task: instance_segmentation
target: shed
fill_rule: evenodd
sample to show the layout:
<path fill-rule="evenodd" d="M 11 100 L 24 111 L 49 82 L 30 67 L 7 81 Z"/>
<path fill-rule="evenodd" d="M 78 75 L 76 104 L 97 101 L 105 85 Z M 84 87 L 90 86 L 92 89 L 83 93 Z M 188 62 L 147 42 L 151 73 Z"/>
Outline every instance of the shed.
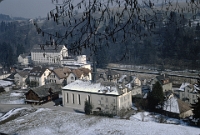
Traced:
<path fill-rule="evenodd" d="M 36 104 L 40 104 L 50 101 L 55 100 L 59 98 L 59 92 L 61 92 L 61 88 L 56 84 L 55 83 L 52 83 L 48 84 L 35 88 L 32 89 L 32 88 L 26 93 L 25 94 L 26 97 L 25 102 L 27 103 Z"/>

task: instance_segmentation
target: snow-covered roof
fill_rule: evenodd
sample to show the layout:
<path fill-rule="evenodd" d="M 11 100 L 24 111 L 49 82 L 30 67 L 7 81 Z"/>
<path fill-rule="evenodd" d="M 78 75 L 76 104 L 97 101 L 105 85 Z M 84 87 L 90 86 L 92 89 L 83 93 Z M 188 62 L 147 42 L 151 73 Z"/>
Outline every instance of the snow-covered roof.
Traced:
<path fill-rule="evenodd" d="M 128 76 L 126 75 L 122 75 L 118 81 L 119 82 L 123 82 L 123 80 Z"/>
<path fill-rule="evenodd" d="M 9 86 L 13 84 L 11 81 L 8 81 L 0 80 L 0 86 L 4 87 Z"/>
<path fill-rule="evenodd" d="M 188 106 L 190 105 L 182 101 L 181 100 L 174 97 L 171 97 L 171 98 L 164 102 L 164 105 L 163 110 L 170 112 L 177 113 L 179 114 L 185 112 L 189 110 L 190 110 L 192 109 Z"/>
<path fill-rule="evenodd" d="M 118 87 L 115 83 L 111 82 L 107 82 L 95 83 L 91 83 L 91 81 L 76 80 L 76 81 L 69 84 L 64 87 L 63 86 L 63 90 L 72 90 L 85 92 L 94 93 L 108 94 L 113 95 L 121 95 L 121 93 Z"/>
<path fill-rule="evenodd" d="M 189 85 L 191 84 L 189 83 L 182 83 L 182 84 L 179 89 L 180 91 L 184 91 L 184 88 L 188 86 Z"/>

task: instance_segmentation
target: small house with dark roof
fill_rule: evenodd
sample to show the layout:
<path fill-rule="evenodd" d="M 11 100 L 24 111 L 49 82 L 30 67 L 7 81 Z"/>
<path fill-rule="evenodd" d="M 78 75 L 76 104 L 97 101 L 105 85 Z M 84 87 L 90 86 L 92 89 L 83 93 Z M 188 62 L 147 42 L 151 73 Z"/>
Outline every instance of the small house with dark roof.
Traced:
<path fill-rule="evenodd" d="M 41 86 L 46 84 L 47 80 L 47 77 L 51 71 L 47 68 L 40 66 L 36 66 L 38 67 L 35 67 L 30 71 L 29 76 L 30 83 L 35 82 L 37 85 L 34 87 L 38 86 Z"/>
<path fill-rule="evenodd" d="M 26 93 L 25 94 L 26 97 L 25 102 L 27 103 L 36 104 L 40 104 L 50 101 L 55 100 L 59 98 L 59 92 L 61 92 L 61 88 L 56 84 L 54 83 L 50 83 L 52 84 L 47 84 L 39 87 L 28 89 L 30 90 Z"/>
<path fill-rule="evenodd" d="M 107 69 L 109 70 L 105 72 L 105 73 L 107 77 L 108 82 L 109 81 L 116 82 L 119 80 L 120 76 L 121 75 L 117 72 L 110 69 Z"/>
<path fill-rule="evenodd" d="M 7 67 L 3 68 L 0 68 L 0 79 L 3 79 L 8 77 L 11 73 L 10 74 L 10 69 Z"/>
<path fill-rule="evenodd" d="M 151 86 L 152 86 L 158 81 L 161 85 L 163 89 L 163 92 L 165 92 L 169 90 L 172 90 L 172 82 L 167 74 L 161 74 L 163 75 L 156 76 L 151 82 Z"/>

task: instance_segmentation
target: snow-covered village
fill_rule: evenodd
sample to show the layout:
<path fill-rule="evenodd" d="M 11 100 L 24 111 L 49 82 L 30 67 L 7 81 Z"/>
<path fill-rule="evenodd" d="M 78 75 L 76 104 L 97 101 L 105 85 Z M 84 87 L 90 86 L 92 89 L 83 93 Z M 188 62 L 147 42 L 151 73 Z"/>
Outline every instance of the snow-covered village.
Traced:
<path fill-rule="evenodd" d="M 0 0 L 0 123 L 0 135 L 47 135 L 51 134 L 60 135 L 154 135 L 200 135 L 200 51 L 199 33 L 200 27 L 199 1 L 166 0 L 162 2 L 151 0 L 147 1 L 139 0 L 110 0 L 106 1 L 98 0 L 76 0 L 52 0 L 29 2 L 21 0 L 17 2 Z M 8 11 L 9 6 L 15 4 L 12 10 Z M 37 8 L 39 14 L 33 15 Z M 25 9 L 24 4 L 29 10 Z"/>

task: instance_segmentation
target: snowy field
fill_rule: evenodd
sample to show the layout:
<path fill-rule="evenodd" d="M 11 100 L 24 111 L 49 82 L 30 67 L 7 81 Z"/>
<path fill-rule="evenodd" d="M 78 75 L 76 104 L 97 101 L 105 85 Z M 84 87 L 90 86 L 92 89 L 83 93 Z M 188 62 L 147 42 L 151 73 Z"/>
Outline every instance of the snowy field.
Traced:
<path fill-rule="evenodd" d="M 63 111 L 57 110 L 53 110 L 41 108 L 37 109 L 31 108 L 19 108 L 11 110 L 5 114 L 0 117 L 0 132 L 11 134 L 24 135 L 50 135 L 48 134 L 57 135 L 200 135 L 200 128 L 197 128 L 184 125 L 184 123 L 180 122 L 179 125 L 169 124 L 161 124 L 156 122 L 156 116 L 152 116 L 147 112 L 142 113 L 138 113 L 134 115 L 128 120 L 115 118 L 111 118 L 91 116 L 87 116 L 83 114 L 78 113 L 74 113 Z M 168 119 L 168 121 L 174 121 L 173 119 L 171 120 Z"/>
<path fill-rule="evenodd" d="M 24 96 L 25 90 L 14 90 L 12 91 L 11 91 L 0 94 L 0 104 L 24 104 L 24 99 L 25 97 Z"/>

